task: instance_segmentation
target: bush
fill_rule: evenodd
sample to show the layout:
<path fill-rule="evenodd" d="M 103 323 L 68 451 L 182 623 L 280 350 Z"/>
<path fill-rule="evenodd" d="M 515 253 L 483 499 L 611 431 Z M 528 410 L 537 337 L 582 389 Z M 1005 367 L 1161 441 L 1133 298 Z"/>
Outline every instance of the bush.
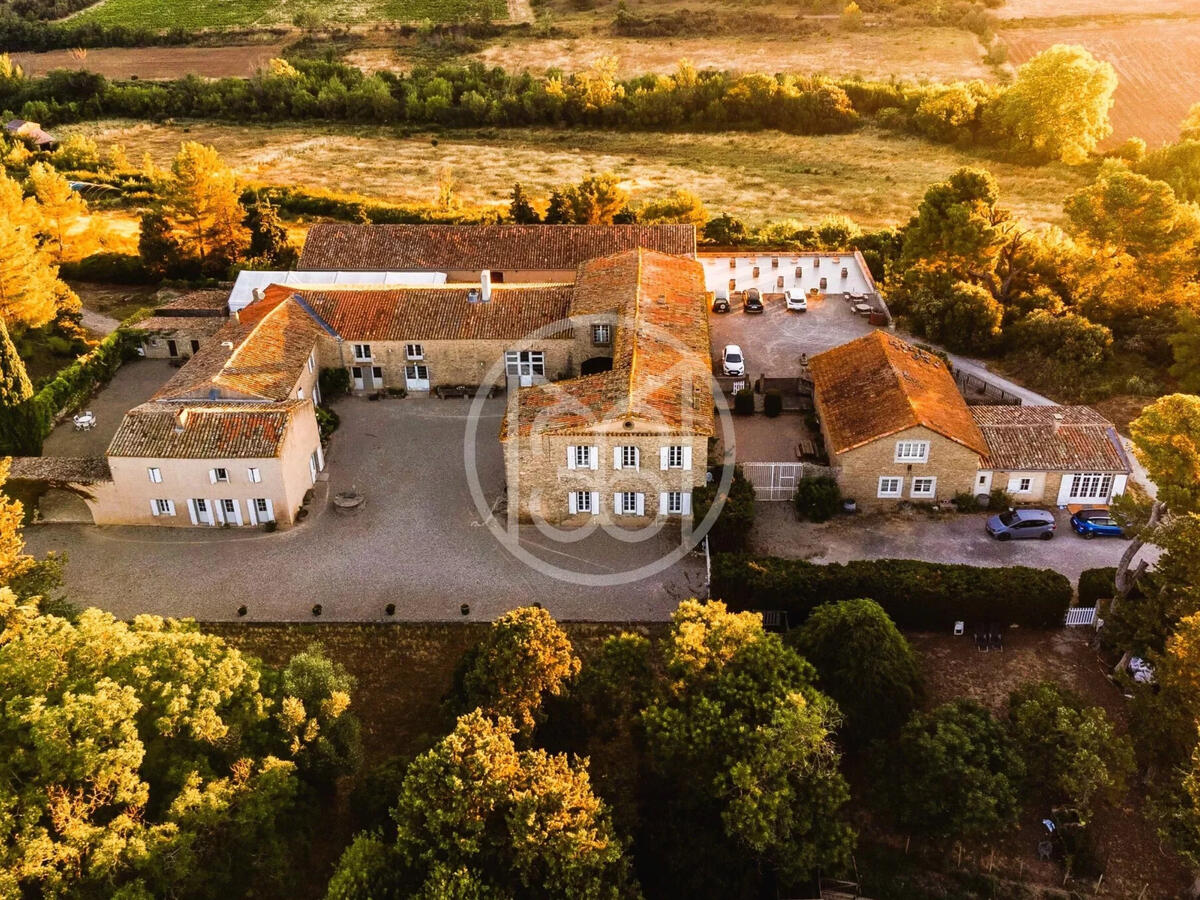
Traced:
<path fill-rule="evenodd" d="M 1065 576 L 1051 570 L 1022 567 L 985 567 L 906 560 L 857 560 L 842 564 L 817 565 L 802 560 L 720 553 L 713 558 L 711 597 L 725 601 L 734 610 L 787 610 L 791 625 L 801 625 L 815 607 L 824 603 L 861 598 L 874 599 L 900 627 L 930 630 L 949 629 L 956 620 L 995 622 L 1041 628 L 1059 628 L 1072 598 L 1072 585 Z"/>
<path fill-rule="evenodd" d="M 64 279 L 116 284 L 148 284 L 157 281 L 156 275 L 148 270 L 139 255 L 108 252 L 93 254 L 76 262 L 65 262 L 60 267 L 60 276 Z"/>
<path fill-rule="evenodd" d="M 992 489 L 988 494 L 987 510 L 991 512 L 999 512 L 1007 510 L 1012 506 L 1012 498 L 1005 489 L 997 487 Z"/>
<path fill-rule="evenodd" d="M 976 495 L 969 491 L 963 491 L 955 494 L 952 499 L 957 511 L 963 513 L 971 513 L 979 511 L 981 507 L 976 497 Z"/>
<path fill-rule="evenodd" d="M 744 476 L 740 467 L 735 467 L 728 494 L 717 519 L 708 534 L 711 551 L 725 553 L 744 551 L 756 514 L 754 487 Z M 693 493 L 693 515 L 695 524 L 703 521 L 716 497 L 719 485 L 714 483 L 697 489 Z"/>
<path fill-rule="evenodd" d="M 755 410 L 754 394 L 752 389 L 748 388 L 742 388 L 735 393 L 734 398 L 734 405 L 733 412 L 738 415 L 752 415 Z"/>
<path fill-rule="evenodd" d="M 799 482 L 793 500 L 798 519 L 816 522 L 823 522 L 833 517 L 839 510 L 842 499 L 840 489 L 835 479 L 829 475 L 803 479 Z"/>
<path fill-rule="evenodd" d="M 1078 587 L 1078 605 L 1082 607 L 1096 607 L 1100 600 L 1111 599 L 1115 593 L 1115 567 L 1103 567 L 1083 570 L 1080 576 Z M 1138 594 L 1135 587 L 1134 594 Z"/>
<path fill-rule="evenodd" d="M 349 371 L 344 368 L 321 368 L 318 377 L 318 386 L 323 403 L 328 403 L 349 393 L 350 389 L 350 378 Z"/>
<path fill-rule="evenodd" d="M 782 393 L 777 390 L 768 390 L 764 396 L 764 414 L 769 417 L 777 417 L 782 413 L 783 407 Z"/>
<path fill-rule="evenodd" d="M 322 406 L 317 406 L 314 411 L 319 429 L 321 442 L 326 442 L 336 430 L 340 423 L 340 418 L 336 412 Z"/>

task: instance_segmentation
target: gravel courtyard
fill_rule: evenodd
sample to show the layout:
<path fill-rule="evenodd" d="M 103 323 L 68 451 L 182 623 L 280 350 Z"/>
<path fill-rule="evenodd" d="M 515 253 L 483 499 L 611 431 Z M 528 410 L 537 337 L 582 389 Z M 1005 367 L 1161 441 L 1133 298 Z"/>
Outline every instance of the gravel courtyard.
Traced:
<path fill-rule="evenodd" d="M 516 606 L 538 601 L 562 620 L 662 621 L 682 599 L 703 592 L 704 559 L 692 554 L 662 572 L 613 588 L 563 582 L 513 556 L 492 534 L 472 500 L 465 475 L 464 437 L 469 401 L 344 399 L 336 406 L 343 420 L 328 454 L 329 481 L 319 481 L 309 520 L 289 531 L 269 535 L 254 529 L 165 529 L 79 525 L 40 525 L 25 529 L 30 552 L 67 551 L 67 593 L 76 604 L 103 607 L 122 617 L 144 612 L 209 620 L 235 620 L 239 605 L 246 604 L 248 621 L 312 621 L 312 605 L 322 604 L 322 621 L 382 621 L 386 604 L 395 603 L 397 621 L 463 620 L 459 604 L 470 603 L 470 619 L 490 619 Z M 531 528 L 522 528 L 520 546 L 541 561 L 583 575 L 604 576 L 654 562 L 678 544 L 678 531 L 665 530 L 645 542 L 629 543 L 599 531 L 575 543 L 560 544 Z M 502 495 L 503 467 L 497 436 L 504 399 L 489 401 L 478 426 L 478 478 L 489 505 Z M 345 518 L 328 508 L 330 496 L 353 487 L 368 498 L 358 515 Z"/>

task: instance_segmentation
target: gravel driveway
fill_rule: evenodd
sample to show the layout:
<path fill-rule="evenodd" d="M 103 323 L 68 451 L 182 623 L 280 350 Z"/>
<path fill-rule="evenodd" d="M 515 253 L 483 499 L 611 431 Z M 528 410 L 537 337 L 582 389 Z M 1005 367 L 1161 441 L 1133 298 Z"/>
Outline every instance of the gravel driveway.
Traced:
<path fill-rule="evenodd" d="M 798 557 L 821 563 L 844 562 L 856 559 L 901 558 L 985 566 L 1023 565 L 1057 570 L 1076 583 L 1083 569 L 1116 565 L 1127 542 L 1114 538 L 1082 539 L 1071 530 L 1066 511 L 1055 511 L 1058 526 L 1054 540 L 1027 540 L 1002 543 L 991 538 L 983 531 L 987 514 L 941 514 L 941 519 L 917 510 L 840 517 L 823 524 L 797 522 L 790 503 L 759 503 L 752 541 L 756 552 L 787 557 Z M 1151 563 L 1158 558 L 1159 548 L 1150 545 L 1141 552 Z"/>
<path fill-rule="evenodd" d="M 396 620 L 461 620 L 460 603 L 470 603 L 470 619 L 491 619 L 516 606 L 539 601 L 562 620 L 663 621 L 681 600 L 702 592 L 704 561 L 692 554 L 669 568 L 628 585 L 603 587 L 565 583 L 545 573 L 545 563 L 583 575 L 602 576 L 654 562 L 678 543 L 678 532 L 631 544 L 599 531 L 574 543 L 560 543 L 530 528 L 521 529 L 520 544 L 538 563 L 520 561 L 497 541 L 472 501 L 465 475 L 463 446 L 468 401 L 346 399 L 337 406 L 343 421 L 329 452 L 329 481 L 319 483 L 311 517 L 297 528 L 274 534 L 247 529 L 99 527 L 88 525 L 38 525 L 25 530 L 30 552 L 67 551 L 67 594 L 77 604 L 104 608 L 124 617 L 144 612 L 209 620 L 235 619 L 239 604 L 248 606 L 247 619 L 261 621 L 312 620 L 311 606 L 321 603 L 323 621 L 381 621 L 387 603 L 396 603 Z M 496 439 L 504 399 L 490 401 L 479 427 L 479 480 L 489 503 L 500 496 L 503 484 L 502 456 Z M 352 518 L 328 510 L 328 497 L 353 487 L 367 496 L 365 507 Z"/>

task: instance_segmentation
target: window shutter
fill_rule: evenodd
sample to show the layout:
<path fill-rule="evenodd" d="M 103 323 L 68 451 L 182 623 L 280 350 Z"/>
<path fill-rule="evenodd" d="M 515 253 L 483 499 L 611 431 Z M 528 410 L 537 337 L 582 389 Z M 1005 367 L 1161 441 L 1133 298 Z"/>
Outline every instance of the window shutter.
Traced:
<path fill-rule="evenodd" d="M 622 504 L 622 496 L 620 492 L 614 493 L 614 515 L 623 515 Z"/>
<path fill-rule="evenodd" d="M 214 484 L 217 482 L 217 478 L 216 469 L 215 468 L 209 470 L 210 483 Z"/>
<path fill-rule="evenodd" d="M 617 446 L 613 448 L 613 467 L 618 470 L 622 468 L 622 447 Z"/>
<path fill-rule="evenodd" d="M 692 466 L 692 448 L 687 445 L 683 445 L 683 464 L 682 468 L 685 470 L 691 470 Z"/>
<path fill-rule="evenodd" d="M 692 511 L 692 497 L 691 492 L 683 492 L 681 496 L 681 511 L 683 515 L 691 515 Z"/>
<path fill-rule="evenodd" d="M 633 448 L 634 468 L 635 470 L 640 469 L 640 449 L 635 446 Z"/>
<path fill-rule="evenodd" d="M 592 515 L 597 515 L 599 512 L 599 492 L 593 491 L 591 494 L 591 507 Z"/>
<path fill-rule="evenodd" d="M 669 496 L 667 492 L 661 492 L 660 495 L 658 513 L 661 516 L 665 516 L 669 515 Z"/>
<path fill-rule="evenodd" d="M 190 520 L 192 525 L 197 525 L 198 521 L 194 501 L 190 498 L 187 503 Z"/>
<path fill-rule="evenodd" d="M 570 491 L 568 494 L 568 510 L 569 514 L 575 514 L 578 512 L 577 495 L 576 491 Z"/>
<path fill-rule="evenodd" d="M 576 459 L 575 452 L 576 448 L 573 446 L 567 446 L 567 468 L 573 470 L 576 468 Z"/>
<path fill-rule="evenodd" d="M 644 493 L 638 493 L 635 495 L 636 505 L 636 515 L 640 516 L 644 515 L 644 501 L 645 497 Z"/>
<path fill-rule="evenodd" d="M 215 508 L 215 522 L 218 524 L 224 524 L 226 520 L 222 502 L 218 499 L 211 502 Z"/>
<path fill-rule="evenodd" d="M 160 515 L 159 514 L 157 500 L 151 498 L 150 504 L 152 515 L 156 517 Z"/>
<path fill-rule="evenodd" d="M 595 471 L 598 467 L 598 448 L 594 446 L 588 447 L 588 454 L 589 468 Z"/>
<path fill-rule="evenodd" d="M 174 500 L 167 500 L 168 508 L 168 515 L 173 516 L 176 514 Z"/>
<path fill-rule="evenodd" d="M 660 447 L 660 466 L 661 470 L 668 470 L 669 447 Z"/>
<path fill-rule="evenodd" d="M 249 515 L 249 524 L 253 526 L 258 524 L 256 502 L 254 498 L 250 498 L 247 502 L 247 507 Z"/>
<path fill-rule="evenodd" d="M 266 519 L 268 521 L 274 521 L 273 508 L 273 501 L 267 498 L 266 503 L 267 504 Z"/>

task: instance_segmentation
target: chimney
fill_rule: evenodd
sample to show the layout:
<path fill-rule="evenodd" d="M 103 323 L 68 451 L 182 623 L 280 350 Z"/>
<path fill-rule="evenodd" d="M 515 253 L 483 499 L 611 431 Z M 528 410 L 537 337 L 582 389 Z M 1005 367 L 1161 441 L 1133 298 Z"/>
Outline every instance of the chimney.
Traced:
<path fill-rule="evenodd" d="M 491 278 L 490 270 L 482 270 L 480 275 L 481 289 L 480 300 L 485 303 L 490 302 L 492 293 Z"/>
<path fill-rule="evenodd" d="M 177 414 L 174 429 L 175 433 L 182 433 L 187 422 L 188 418 L 188 409 L 183 407 Z"/>
<path fill-rule="evenodd" d="M 259 301 L 265 298 L 265 292 L 263 288 L 259 287 L 254 287 L 251 292 L 253 301 Z"/>
<path fill-rule="evenodd" d="M 231 351 L 232 352 L 234 348 L 234 342 L 227 340 L 222 342 L 221 346 Z"/>
<path fill-rule="evenodd" d="M 1053 416 L 1053 432 L 1056 436 L 1058 434 L 1063 423 L 1064 419 L 1063 415 L 1059 413 L 1055 413 Z"/>

